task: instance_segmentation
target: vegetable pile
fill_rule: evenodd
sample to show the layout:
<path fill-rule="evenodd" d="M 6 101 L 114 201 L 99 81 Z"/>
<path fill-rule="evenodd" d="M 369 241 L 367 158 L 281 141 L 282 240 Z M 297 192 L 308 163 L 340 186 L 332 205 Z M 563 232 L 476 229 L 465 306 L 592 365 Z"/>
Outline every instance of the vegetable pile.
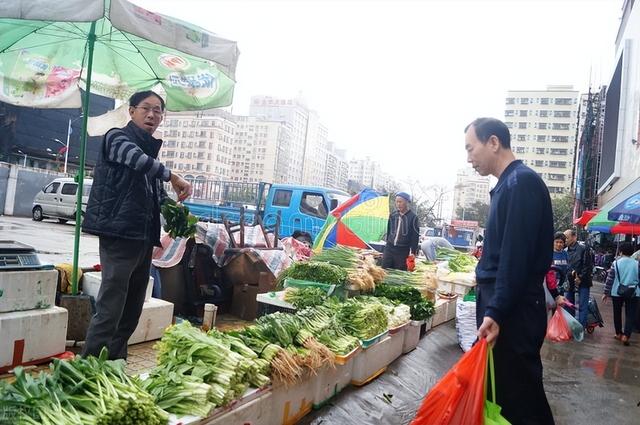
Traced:
<path fill-rule="evenodd" d="M 409 306 L 411 314 L 411 319 L 416 320 L 423 320 L 435 315 L 435 307 L 433 303 L 422 296 L 419 290 L 414 287 L 406 285 L 382 285 L 377 287 L 374 296 L 379 297 L 384 297 L 390 300 L 398 302 Z"/>
<path fill-rule="evenodd" d="M 347 279 L 347 271 L 339 266 L 323 262 L 297 262 L 292 265 L 280 273 L 277 280 L 278 285 L 281 289 L 284 279 L 289 278 L 329 284 L 340 285 L 344 284 Z"/>
<path fill-rule="evenodd" d="M 476 258 L 453 249 L 439 247 L 436 252 L 438 260 L 447 260 L 449 269 L 453 272 L 464 272 L 466 273 L 474 271 L 478 260 Z"/>
<path fill-rule="evenodd" d="M 284 299 L 298 309 L 302 309 L 315 306 L 324 303 L 327 298 L 327 292 L 321 288 L 311 287 L 306 288 L 287 288 L 284 297 Z"/>
<path fill-rule="evenodd" d="M 34 378 L 19 367 L 15 369 L 16 380 L 11 384 L 0 382 L 0 403 L 4 409 L 2 414 L 15 414 L 15 423 L 34 425 L 110 425 L 143 424 L 156 425 L 168 423 L 168 414 L 155 405 L 153 397 L 141 388 L 137 380 L 126 376 L 124 360 L 109 361 L 106 349 L 103 349 L 99 357 L 77 357 L 69 362 L 55 359 L 51 366 L 51 374 L 42 372 Z"/>
<path fill-rule="evenodd" d="M 165 220 L 164 230 L 168 233 L 170 237 L 174 239 L 178 237 L 182 237 L 189 238 L 195 235 L 196 231 L 196 225 L 198 221 L 197 217 L 190 214 L 188 207 L 187 207 L 181 203 L 176 203 L 172 198 L 166 198 L 163 203 L 161 208 L 161 212 Z"/>
<path fill-rule="evenodd" d="M 338 306 L 337 314 L 337 318 L 347 332 L 351 335 L 357 337 L 361 340 L 368 340 L 384 332 L 388 329 L 388 319 L 384 307 L 379 303 L 354 298 L 347 300 Z"/>

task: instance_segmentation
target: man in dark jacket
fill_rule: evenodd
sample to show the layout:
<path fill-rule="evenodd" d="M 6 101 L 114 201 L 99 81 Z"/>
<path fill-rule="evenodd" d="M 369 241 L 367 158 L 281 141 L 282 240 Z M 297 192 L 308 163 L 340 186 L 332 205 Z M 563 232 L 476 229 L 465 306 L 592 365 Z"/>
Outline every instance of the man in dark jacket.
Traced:
<path fill-rule="evenodd" d="M 406 192 L 398 192 L 395 199 L 396 211 L 390 214 L 387 228 L 386 239 L 386 244 L 384 250 L 382 267 L 390 269 L 407 270 L 407 257 L 417 255 L 419 247 L 419 222 L 417 216 L 410 208 L 411 197 Z"/>
<path fill-rule="evenodd" d="M 591 256 L 591 249 L 577 242 L 577 235 L 576 231 L 572 229 L 565 230 L 565 235 L 567 242 L 568 266 L 567 274 L 568 288 L 565 297 L 573 304 L 575 304 L 575 292 L 578 291 L 578 319 L 582 326 L 586 328 L 588 313 L 588 302 L 590 294 L 590 289 L 593 284 L 592 280 L 593 262 Z M 569 309 L 574 316 L 576 311 Z"/>
<path fill-rule="evenodd" d="M 163 142 L 152 136 L 161 122 L 164 111 L 164 100 L 157 94 L 151 91 L 135 93 L 130 99 L 129 113 L 132 119 L 125 128 L 109 130 L 105 136 L 93 177 L 93 183 L 83 223 L 83 231 L 99 236 L 99 250 L 102 269 L 102 282 L 96 302 L 96 312 L 91 321 L 82 355 L 98 355 L 103 347 L 108 347 L 110 359 L 126 358 L 128 341 L 137 326 L 142 309 L 149 277 L 153 245 L 160 246 L 160 209 L 161 197 L 166 197 L 162 183 L 170 181 L 181 202 L 191 195 L 191 185 L 179 176 L 174 174 L 156 159 Z"/>
<path fill-rule="evenodd" d="M 476 312 L 479 337 L 494 345 L 496 401 L 502 408 L 502 415 L 513 425 L 527 424 L 550 425 L 554 423 L 543 385 L 543 371 L 540 352 L 546 332 L 547 320 L 543 280 L 552 261 L 553 219 L 549 193 L 544 183 L 536 173 L 514 157 L 510 147 L 510 133 L 504 122 L 491 118 L 478 118 L 465 128 L 465 146 L 469 162 L 481 176 L 492 175 L 499 179 L 491 194 L 490 210 L 484 234 L 483 252 L 476 270 Z"/>

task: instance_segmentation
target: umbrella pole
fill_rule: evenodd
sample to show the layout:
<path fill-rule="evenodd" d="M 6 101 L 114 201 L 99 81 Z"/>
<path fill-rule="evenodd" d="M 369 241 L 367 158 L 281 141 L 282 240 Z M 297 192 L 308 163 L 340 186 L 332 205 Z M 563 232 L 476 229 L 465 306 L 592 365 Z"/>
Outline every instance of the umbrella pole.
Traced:
<path fill-rule="evenodd" d="M 82 207 L 86 149 L 87 133 L 87 128 L 91 82 L 92 67 L 94 46 L 96 38 L 95 31 L 96 21 L 92 22 L 88 36 L 88 56 L 86 80 L 86 84 L 83 102 L 83 124 L 81 136 L 79 172 L 76 177 L 78 185 L 76 200 L 76 208 L 74 246 L 73 258 L 72 281 L 72 295 L 77 295 L 78 291 L 78 263 L 80 235 L 82 216 Z"/>

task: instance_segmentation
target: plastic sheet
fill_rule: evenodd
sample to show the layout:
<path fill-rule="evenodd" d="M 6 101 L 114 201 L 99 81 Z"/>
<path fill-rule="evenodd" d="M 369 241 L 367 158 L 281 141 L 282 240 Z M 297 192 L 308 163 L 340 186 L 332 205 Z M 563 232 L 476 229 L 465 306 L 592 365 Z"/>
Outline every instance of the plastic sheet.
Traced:
<path fill-rule="evenodd" d="M 557 310 L 561 310 L 564 317 L 571 331 L 574 340 L 578 342 L 582 341 L 584 338 L 584 329 L 580 322 L 568 312 L 564 308 L 560 308 Z"/>
<path fill-rule="evenodd" d="M 573 336 L 565 317 L 562 312 L 565 309 L 561 308 L 557 308 L 548 324 L 546 338 L 554 342 L 562 342 L 571 340 Z"/>

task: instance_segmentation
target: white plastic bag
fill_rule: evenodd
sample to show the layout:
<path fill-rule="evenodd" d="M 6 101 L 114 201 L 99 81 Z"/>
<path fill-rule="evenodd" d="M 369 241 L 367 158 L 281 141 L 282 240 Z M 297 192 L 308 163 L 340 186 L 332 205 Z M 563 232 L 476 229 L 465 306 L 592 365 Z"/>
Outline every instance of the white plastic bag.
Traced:
<path fill-rule="evenodd" d="M 477 336 L 476 311 L 476 301 L 463 301 L 458 297 L 456 308 L 456 328 L 459 344 L 463 351 L 468 351 L 476 340 Z"/>

